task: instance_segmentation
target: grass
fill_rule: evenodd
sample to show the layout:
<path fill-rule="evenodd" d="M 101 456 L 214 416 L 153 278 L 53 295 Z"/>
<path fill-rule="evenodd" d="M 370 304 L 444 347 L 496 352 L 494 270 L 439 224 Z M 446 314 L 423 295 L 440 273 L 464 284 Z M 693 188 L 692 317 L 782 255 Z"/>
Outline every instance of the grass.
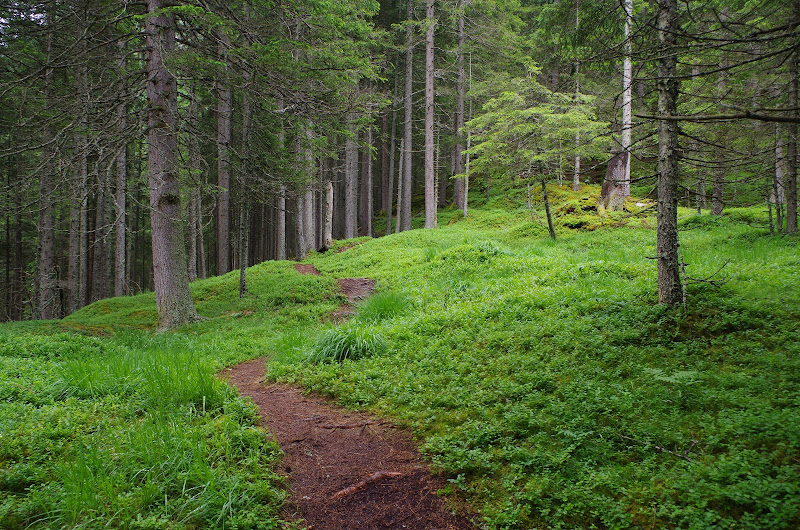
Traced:
<path fill-rule="evenodd" d="M 716 284 L 689 281 L 687 309 L 666 309 L 655 302 L 655 222 L 649 215 L 596 217 L 589 206 L 593 188 L 578 194 L 552 189 L 558 240 L 549 240 L 542 214 L 528 211 L 523 197 L 495 197 L 465 218 L 445 210 L 438 230 L 420 230 L 335 245 L 346 250 L 310 256 L 321 277 L 297 275 L 290 263 L 267 262 L 248 269 L 251 295 L 239 300 L 236 272 L 192 284 L 198 310 L 209 319 L 173 333 L 155 335 L 152 294 L 99 302 L 59 322 L 0 325 L 0 527 L 265 528 L 288 526 L 277 514 L 286 492 L 276 471 L 280 452 L 255 425 L 254 408 L 212 376 L 219 367 L 269 354 L 269 377 L 337 397 L 346 406 L 383 413 L 412 429 L 434 465 L 450 479 L 444 493 L 465 499 L 477 510 L 486 528 L 794 528 L 800 525 L 800 258 L 797 238 L 769 234 L 765 211 L 733 208 L 722 218 L 680 210 L 681 243 L 689 278 L 714 280 Z M 365 277 L 376 279 L 379 293 L 358 305 L 354 321 L 339 328 L 320 323 L 344 301 L 336 292 L 335 277 Z"/>

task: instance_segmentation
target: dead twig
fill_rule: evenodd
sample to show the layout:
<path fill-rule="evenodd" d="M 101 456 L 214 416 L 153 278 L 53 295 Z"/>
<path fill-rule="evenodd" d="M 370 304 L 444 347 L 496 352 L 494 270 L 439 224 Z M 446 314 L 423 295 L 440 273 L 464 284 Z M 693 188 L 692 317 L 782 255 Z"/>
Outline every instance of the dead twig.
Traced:
<path fill-rule="evenodd" d="M 403 474 L 399 472 L 378 471 L 365 479 L 353 485 L 339 491 L 332 495 L 332 499 L 336 499 L 344 497 L 362 489 L 368 485 L 384 478 L 389 478 L 398 477 Z"/>
<path fill-rule="evenodd" d="M 719 269 L 712 274 L 704 278 L 700 279 L 689 277 L 686 278 L 692 283 L 706 283 L 710 284 L 715 287 L 719 287 L 724 284 L 728 281 L 727 279 L 717 280 L 712 280 L 715 276 L 721 272 L 730 262 L 728 259 Z"/>

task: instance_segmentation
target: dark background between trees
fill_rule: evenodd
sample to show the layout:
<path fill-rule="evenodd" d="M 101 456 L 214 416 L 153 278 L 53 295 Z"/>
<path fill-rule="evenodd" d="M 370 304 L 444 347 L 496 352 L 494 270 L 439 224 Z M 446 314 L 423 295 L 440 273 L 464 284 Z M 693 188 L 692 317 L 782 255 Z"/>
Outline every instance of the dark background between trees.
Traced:
<path fill-rule="evenodd" d="M 263 0 L 142 2 L 80 0 L 0 3 L 0 319 L 58 318 L 102 298 L 154 289 L 152 139 L 160 131 L 175 138 L 174 189 L 167 196 L 178 207 L 167 218 L 183 232 L 173 244 L 185 249 L 187 279 L 220 274 L 268 259 L 298 258 L 337 239 L 411 229 L 412 209 L 425 213 L 425 227 L 434 227 L 437 207 L 467 208 L 465 188 L 473 190 L 469 200 L 480 200 L 494 189 L 545 180 L 561 183 L 601 182 L 611 153 L 629 150 L 631 194 L 659 199 L 659 253 L 665 269 L 660 300 L 677 304 L 677 228 L 671 223 L 677 203 L 721 215 L 727 206 L 763 204 L 771 210 L 774 231 L 796 232 L 797 93 L 800 1 L 633 1 L 627 39 L 625 3 L 610 0 L 544 1 L 481 0 L 371 1 L 361 0 L 268 2 Z M 163 52 L 164 73 L 173 80 L 174 109 L 155 103 L 148 95 L 153 50 Z M 622 122 L 624 56 L 632 60 L 632 123 Z M 154 17 L 162 17 L 174 36 L 174 47 L 152 39 Z M 514 143 L 502 133 L 499 123 L 514 125 Z M 625 128 L 632 130 L 630 147 L 620 140 Z M 497 145 L 518 146 L 503 154 Z"/>

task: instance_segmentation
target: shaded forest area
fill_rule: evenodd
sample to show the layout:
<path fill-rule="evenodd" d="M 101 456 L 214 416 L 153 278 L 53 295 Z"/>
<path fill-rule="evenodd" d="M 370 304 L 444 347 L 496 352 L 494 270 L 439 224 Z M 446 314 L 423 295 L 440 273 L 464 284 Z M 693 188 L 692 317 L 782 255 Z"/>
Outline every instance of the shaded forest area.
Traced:
<path fill-rule="evenodd" d="M 424 227 L 435 228 L 438 208 L 459 208 L 467 215 L 468 204 L 503 190 L 551 181 L 579 188 L 582 182 L 607 180 L 608 194 L 622 199 L 600 201 L 609 208 L 624 208 L 626 195 L 659 197 L 659 262 L 659 293 L 662 302 L 674 303 L 678 265 L 676 203 L 722 215 L 726 206 L 764 204 L 774 231 L 796 232 L 796 181 L 800 0 L 722 1 L 709 2 L 582 0 L 573 2 L 517 0 L 369 1 L 164 1 L 0 1 L 0 277 L 0 320 L 57 319 L 101 298 L 158 289 L 154 278 L 153 211 L 166 203 L 176 208 L 165 217 L 179 229 L 168 243 L 189 281 L 272 259 L 300 258 L 339 239 L 412 229 L 412 210 L 424 210 Z M 162 172 L 175 180 L 166 194 L 154 180 L 155 137 L 168 142 L 173 158 Z M 154 54 L 163 57 L 164 105 L 152 97 Z"/>

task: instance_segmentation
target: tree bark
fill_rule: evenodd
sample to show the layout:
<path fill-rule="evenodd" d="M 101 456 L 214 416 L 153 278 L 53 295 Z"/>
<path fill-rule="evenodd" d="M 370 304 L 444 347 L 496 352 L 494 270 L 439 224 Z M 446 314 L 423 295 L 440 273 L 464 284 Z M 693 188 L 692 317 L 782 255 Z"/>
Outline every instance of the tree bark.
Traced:
<path fill-rule="evenodd" d="M 333 183 L 329 178 L 326 183 L 325 215 L 324 230 L 324 246 L 329 249 L 333 243 L 333 225 L 334 203 L 334 188 Z"/>
<path fill-rule="evenodd" d="M 399 200 L 398 206 L 400 210 L 399 215 L 399 231 L 411 230 L 411 190 L 412 170 L 411 163 L 412 141 L 412 114 L 413 60 L 414 38 L 414 27 L 412 23 L 414 16 L 413 0 L 407 0 L 407 15 L 405 67 L 404 96 L 404 149 L 402 149 L 402 163 L 403 168 L 402 179 L 402 193 Z"/>
<path fill-rule="evenodd" d="M 221 275 L 230 271 L 231 264 L 230 229 L 230 193 L 231 177 L 230 148 L 232 129 L 232 96 L 229 81 L 226 76 L 221 81 L 217 81 L 217 131 L 218 173 L 217 224 L 217 274 Z M 220 42 L 218 55 L 227 72 L 227 51 L 228 39 L 221 30 L 219 34 Z"/>
<path fill-rule="evenodd" d="M 625 12 L 625 54 L 623 68 L 623 93 L 621 146 L 625 154 L 624 161 L 624 173 L 619 192 L 624 197 L 630 196 L 630 171 L 631 159 L 630 150 L 631 146 L 632 118 L 632 44 L 631 40 L 632 32 L 632 21 L 633 11 L 632 0 L 624 0 L 623 5 Z"/>
<path fill-rule="evenodd" d="M 189 287 L 180 210 L 180 192 L 177 171 L 177 136 L 176 127 L 177 105 L 177 82 L 164 65 L 164 56 L 175 49 L 175 24 L 173 15 L 163 13 L 164 0 L 147 0 L 148 16 L 146 20 L 146 63 L 148 110 L 148 154 L 153 264 L 159 330 L 169 329 L 200 319 L 193 304 Z"/>
<path fill-rule="evenodd" d="M 42 139 L 43 147 L 42 152 L 43 160 L 40 178 L 39 203 L 40 208 L 37 226 L 38 238 L 37 268 L 38 292 L 38 317 L 45 320 L 53 319 L 59 316 L 55 246 L 55 216 L 54 211 L 56 179 L 55 174 L 56 169 L 55 162 L 56 151 L 54 145 L 55 137 L 48 123 L 43 130 Z M 51 59 L 52 47 L 53 17 L 48 15 L 47 20 L 46 52 L 47 68 L 45 74 L 45 85 L 44 96 L 45 104 L 49 106 L 52 95 L 53 69 L 48 65 Z"/>
<path fill-rule="evenodd" d="M 116 157 L 115 206 L 115 263 L 114 268 L 115 272 L 114 291 L 115 296 L 124 296 L 128 291 L 126 271 L 127 249 L 127 216 L 126 212 L 127 206 L 127 141 L 123 140 Z M 117 116 L 118 122 L 117 127 L 122 137 L 127 126 L 127 111 L 125 103 L 121 102 L 117 104 Z M 119 61 L 120 75 L 123 75 L 124 61 L 124 46 L 120 46 L 121 50 L 121 57 Z"/>
<path fill-rule="evenodd" d="M 437 228 L 437 199 L 435 193 L 435 166 L 434 129 L 434 35 L 435 29 L 434 6 L 434 0 L 426 0 L 427 22 L 426 40 L 425 93 L 425 228 Z"/>
<path fill-rule="evenodd" d="M 347 138 L 345 148 L 345 194 L 344 198 L 345 216 L 345 224 L 344 239 L 355 238 L 358 234 L 357 218 L 358 212 L 357 192 L 358 186 L 358 160 L 357 137 L 355 118 L 351 115 L 349 118 L 348 128 L 350 133 Z"/>
<path fill-rule="evenodd" d="M 457 52 L 457 94 L 455 124 L 455 160 L 454 173 L 460 175 L 464 173 L 464 137 L 465 109 L 466 75 L 464 63 L 464 55 L 466 35 L 465 26 L 465 13 L 466 1 L 462 0 L 458 19 Z M 464 200 L 464 178 L 457 178 L 454 184 L 454 202 L 457 207 L 462 207 Z"/>
<path fill-rule="evenodd" d="M 392 228 L 394 188 L 394 175 L 396 156 L 396 150 L 397 111 L 399 84 L 399 75 L 396 69 L 391 114 L 391 129 L 389 143 L 389 157 L 387 187 L 386 223 L 386 235 L 391 234 Z M 398 204 L 398 211 L 397 222 L 399 225 L 399 201 Z M 398 182 L 402 176 L 398 175 Z"/>
<path fill-rule="evenodd" d="M 276 236 L 275 234 L 276 246 L 276 250 L 275 254 L 277 260 L 283 260 L 287 259 L 286 228 L 286 190 L 285 186 L 281 185 L 278 190 L 277 203 L 277 217 L 275 226 Z"/>
<path fill-rule="evenodd" d="M 787 173 L 785 178 L 786 186 L 786 233 L 797 233 L 797 204 L 798 200 L 797 191 L 797 149 L 798 123 L 789 123 L 788 128 L 787 153 Z M 792 110 L 793 117 L 800 118 L 800 112 L 798 108 L 798 50 L 795 40 L 795 46 L 789 58 L 789 73 L 790 77 L 789 86 L 788 105 Z M 793 0 L 794 21 L 800 20 L 800 0 Z"/>
<path fill-rule="evenodd" d="M 660 304 L 677 305 L 683 301 L 678 250 L 677 210 L 678 194 L 678 130 L 676 121 L 662 119 L 658 123 L 658 201 L 657 224 L 657 257 L 658 299 Z M 676 76 L 677 55 L 676 38 L 679 29 L 678 24 L 677 0 L 658 0 L 658 74 L 657 83 L 659 116 L 668 117 L 676 114 L 679 82 Z"/>

